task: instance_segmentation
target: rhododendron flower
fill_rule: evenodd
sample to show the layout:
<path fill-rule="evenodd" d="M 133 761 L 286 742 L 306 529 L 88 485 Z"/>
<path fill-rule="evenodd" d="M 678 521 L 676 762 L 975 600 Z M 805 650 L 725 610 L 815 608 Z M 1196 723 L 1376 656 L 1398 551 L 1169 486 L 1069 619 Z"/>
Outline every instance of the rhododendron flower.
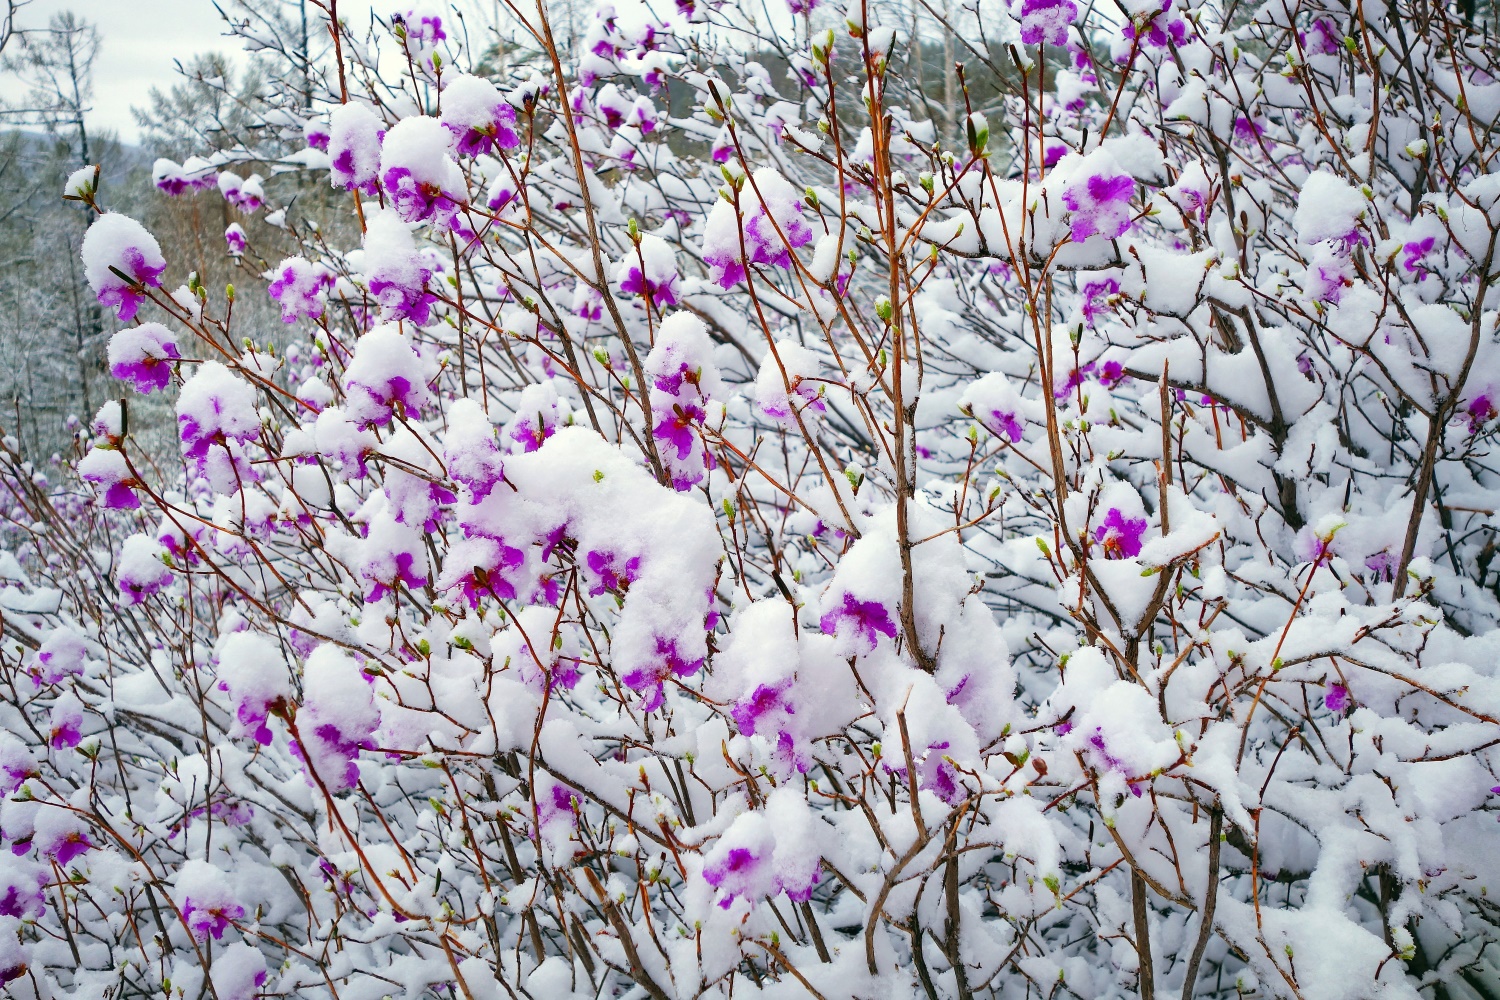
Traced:
<path fill-rule="evenodd" d="M 467 189 L 462 173 L 446 152 L 451 137 L 437 118 L 417 116 L 402 120 L 386 134 L 381 147 L 381 178 L 392 207 L 400 219 L 409 223 L 429 221 L 435 228 L 444 229 L 451 227 L 459 209 L 467 203 Z"/>
<path fill-rule="evenodd" d="M 620 680 L 628 687 L 635 691 L 644 692 L 639 708 L 643 712 L 652 712 L 661 707 L 664 701 L 664 681 L 671 677 L 688 677 L 699 671 L 705 663 L 705 657 L 689 660 L 680 652 L 676 639 L 658 636 L 654 642 L 656 656 L 648 664 L 636 667 L 624 673 Z"/>
<path fill-rule="evenodd" d="M 1137 39 L 1137 26 L 1145 23 L 1146 31 L 1143 40 L 1146 44 L 1158 48 L 1166 48 L 1170 40 L 1173 45 L 1182 46 L 1187 43 L 1187 28 L 1183 19 L 1170 13 L 1175 0 L 1162 0 L 1160 13 L 1150 12 L 1138 16 L 1123 27 L 1122 36 L 1128 40 Z"/>
<path fill-rule="evenodd" d="M 76 696 L 70 693 L 65 693 L 58 698 L 51 710 L 49 742 L 54 749 L 68 749 L 78 746 L 82 739 L 83 712 L 81 703 Z"/>
<path fill-rule="evenodd" d="M 692 451 L 696 442 L 695 428 L 702 424 L 706 416 L 705 411 L 694 403 L 675 403 L 670 413 L 661 415 L 656 419 L 653 433 L 655 438 L 672 448 L 676 449 L 676 459 L 685 459 Z"/>
<path fill-rule="evenodd" d="M 327 152 L 331 161 L 330 182 L 336 187 L 363 192 L 366 196 L 374 196 L 377 192 L 383 122 L 367 107 L 355 101 L 337 105 L 330 116 Z"/>
<path fill-rule="evenodd" d="M 678 276 L 674 253 L 666 242 L 659 237 L 648 234 L 642 236 L 636 252 L 627 252 L 616 272 L 622 294 L 643 296 L 649 305 L 661 309 L 677 304 L 678 300 L 674 286 Z"/>
<path fill-rule="evenodd" d="M 304 123 L 303 130 L 304 140 L 309 147 L 321 152 L 327 152 L 331 138 L 328 123 L 318 118 L 311 118 Z"/>
<path fill-rule="evenodd" d="M 409 320 L 418 325 L 428 324 L 436 296 L 427 290 L 427 283 L 433 278 L 433 270 L 418 253 L 412 234 L 395 213 L 388 211 L 375 211 L 368 214 L 364 245 L 364 268 L 370 295 L 382 308 L 382 318 L 387 321 Z"/>
<path fill-rule="evenodd" d="M 1103 544 L 1106 557 L 1110 559 L 1133 558 L 1140 553 L 1142 545 L 1141 539 L 1147 527 L 1147 521 L 1143 519 L 1128 517 L 1118 508 L 1110 508 L 1103 522 L 1095 531 L 1095 539 Z"/>
<path fill-rule="evenodd" d="M 18 919 L 40 919 L 46 911 L 46 897 L 44 889 L 49 880 L 49 874 L 44 868 L 31 862 L 9 863 L 0 869 L 0 885 L 5 889 L 0 897 L 0 916 Z"/>
<path fill-rule="evenodd" d="M 85 641 L 75 633 L 66 628 L 59 628 L 52 631 L 42 642 L 36 654 L 32 673 L 34 682 L 39 685 L 55 685 L 70 677 L 83 674 L 88 651 Z"/>
<path fill-rule="evenodd" d="M 1403 265 L 1406 271 L 1418 274 L 1418 281 L 1423 281 L 1427 276 L 1427 272 L 1421 268 L 1421 263 L 1432 250 L 1435 244 L 1435 237 L 1429 236 L 1420 240 L 1407 242 L 1403 246 L 1404 256 Z"/>
<path fill-rule="evenodd" d="M 228 253 L 235 257 L 242 256 L 248 249 L 247 237 L 242 227 L 237 223 L 232 223 L 226 228 L 224 235 Z"/>
<path fill-rule="evenodd" d="M 1077 6 L 1069 0 L 1021 0 L 1019 16 L 1022 43 L 1026 45 L 1037 45 L 1041 44 L 1062 45 L 1068 40 L 1068 28 L 1078 16 Z"/>
<path fill-rule="evenodd" d="M 1101 728 L 1096 727 L 1094 734 L 1088 738 L 1088 744 L 1093 750 L 1093 754 L 1102 764 L 1105 769 L 1129 778 L 1130 772 L 1124 761 L 1112 754 L 1107 745 Z M 1138 798 L 1143 794 L 1143 788 L 1136 782 L 1127 780 L 1127 785 L 1132 795 Z"/>
<path fill-rule="evenodd" d="M 137 221 L 116 213 L 105 213 L 95 220 L 84 237 L 80 254 L 88 281 L 101 304 L 115 309 L 120 322 L 130 322 L 138 311 L 146 287 L 161 287 L 161 276 L 166 266 L 157 242 Z"/>
<path fill-rule="evenodd" d="M 821 629 L 825 634 L 853 638 L 866 654 L 875 649 L 880 633 L 893 640 L 897 634 L 896 627 L 887 608 L 879 601 L 861 601 L 850 592 L 844 592 L 837 605 L 823 614 L 819 622 Z"/>
<path fill-rule="evenodd" d="M 216 940 L 220 940 L 233 921 L 242 919 L 245 914 L 244 907 L 236 903 L 203 905 L 188 897 L 182 908 L 183 919 L 193 936 L 200 941 L 206 941 L 210 935 Z"/>
<path fill-rule="evenodd" d="M 1098 369 L 1099 382 L 1106 388 L 1113 389 L 1120 385 L 1123 381 L 1129 377 L 1125 372 L 1124 367 L 1119 361 L 1110 360 L 1101 364 Z"/>
<path fill-rule="evenodd" d="M 420 372 L 423 366 L 408 337 L 394 325 L 387 324 L 374 328 L 363 335 L 356 344 L 354 357 L 345 370 L 343 381 L 350 416 L 365 427 L 386 424 L 397 414 L 415 415 L 432 400 L 431 394 Z"/>
<path fill-rule="evenodd" d="M 135 534 L 126 539 L 122 546 L 117 566 L 118 585 L 127 604 L 139 604 L 148 596 L 158 593 L 173 580 L 173 575 L 162 560 L 165 550 L 158 541 L 145 534 Z"/>
<path fill-rule="evenodd" d="M 281 261 L 276 270 L 276 277 L 269 286 L 269 295 L 280 304 L 283 322 L 292 323 L 299 319 L 315 320 L 323 315 L 327 296 L 335 282 L 334 274 L 321 264 L 315 264 L 300 256 L 295 256 Z"/>
<path fill-rule="evenodd" d="M 777 171 L 763 167 L 753 175 L 754 187 L 748 184 L 741 190 L 739 207 L 723 201 L 716 203 L 704 225 L 703 260 L 712 270 L 712 276 L 722 288 L 729 289 L 746 278 L 748 264 L 759 264 L 790 269 L 791 263 L 790 250 L 806 245 L 812 238 L 812 230 L 802 216 L 802 198 Z"/>
<path fill-rule="evenodd" d="M 112 377 L 133 383 L 136 390 L 145 394 L 165 388 L 170 380 L 174 361 L 181 360 L 174 336 L 170 330 L 158 323 L 147 323 L 136 327 L 123 329 L 112 336 L 107 351 Z"/>
<path fill-rule="evenodd" d="M 1349 692 L 1346 686 L 1341 683 L 1329 683 L 1323 698 L 1324 707 L 1333 713 L 1342 714 L 1346 711 L 1350 701 Z"/>
<path fill-rule="evenodd" d="M 1126 233 L 1133 223 L 1130 201 L 1135 191 L 1135 182 L 1126 174 L 1109 175 L 1096 173 L 1070 184 L 1063 193 L 1063 203 L 1072 213 L 1071 236 L 1074 241 L 1081 241 L 1097 234 L 1107 239 L 1115 239 Z"/>
<path fill-rule="evenodd" d="M 497 147 L 504 151 L 519 146 L 519 139 L 514 129 L 516 119 L 515 110 L 489 81 L 467 74 L 456 77 L 447 84 L 442 95 L 441 124 L 453 134 L 457 153 L 463 156 L 476 156 L 493 152 Z"/>
<path fill-rule="evenodd" d="M 1490 393 L 1486 392 L 1473 398 L 1466 409 L 1469 433 L 1478 434 L 1485 424 L 1500 414 L 1497 410 L 1495 402 Z"/>
<path fill-rule="evenodd" d="M 1018 443 L 1024 435 L 1024 425 L 1016 412 L 995 409 L 990 412 L 988 420 L 984 421 L 987 428 L 998 437 L 1002 436 L 1008 438 L 1011 443 Z"/>
<path fill-rule="evenodd" d="M 128 510 L 140 509 L 141 504 L 133 489 L 143 485 L 130 470 L 124 454 L 115 448 L 95 447 L 78 463 L 77 470 L 79 477 L 92 485 L 100 495 L 101 504 L 105 509 Z"/>
<path fill-rule="evenodd" d="M 170 197 L 177 197 L 189 189 L 188 181 L 181 168 L 177 163 L 169 159 L 159 158 L 153 163 L 152 172 L 152 179 L 157 189 Z"/>
<path fill-rule="evenodd" d="M 586 561 L 589 572 L 597 582 L 589 587 L 589 596 L 597 596 L 607 591 L 614 592 L 622 591 L 638 578 L 641 560 L 638 555 L 622 561 L 620 556 L 614 553 L 595 550 L 591 550 L 587 555 Z"/>

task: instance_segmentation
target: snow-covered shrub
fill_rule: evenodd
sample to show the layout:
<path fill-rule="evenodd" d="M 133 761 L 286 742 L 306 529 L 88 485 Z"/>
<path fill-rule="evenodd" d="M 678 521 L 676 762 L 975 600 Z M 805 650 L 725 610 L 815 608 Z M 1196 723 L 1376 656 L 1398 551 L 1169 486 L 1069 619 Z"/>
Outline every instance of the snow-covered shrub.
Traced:
<path fill-rule="evenodd" d="M 175 253 L 122 215 L 100 214 L 82 252 L 97 297 L 130 321 L 108 352 L 126 402 L 105 406 L 77 474 L 91 502 L 56 493 L 5 445 L 12 554 L 1 559 L 5 689 L 0 757 L 0 975 L 29 996 L 844 997 L 1495 996 L 1500 609 L 1494 569 L 1500 280 L 1500 67 L 1486 37 L 1446 10 L 1399 1 L 1376 12 L 1301 0 L 1254 7 L 1125 3 L 1120 13 L 1053 0 L 973 9 L 951 30 L 976 42 L 963 79 L 999 89 L 990 106 L 929 101 L 909 16 L 810 2 L 771 12 L 682 0 L 672 9 L 597 7 L 575 51 L 559 48 L 547 16 L 517 9 L 542 58 L 486 78 L 449 12 L 404 9 L 370 45 L 329 24 L 337 52 L 270 127 L 310 144 L 287 162 L 203 161 L 236 206 L 276 217 L 292 246 L 258 248 L 232 225 L 227 251 L 267 274 L 297 343 L 279 352 L 233 321 L 232 293 L 160 285 Z M 363 238 L 338 246 L 267 198 L 256 170 L 325 176 Z M 133 442 L 128 399 L 152 390 L 175 398 L 182 462 L 162 468 Z M 168 163 L 158 178 L 169 195 L 190 177 Z"/>

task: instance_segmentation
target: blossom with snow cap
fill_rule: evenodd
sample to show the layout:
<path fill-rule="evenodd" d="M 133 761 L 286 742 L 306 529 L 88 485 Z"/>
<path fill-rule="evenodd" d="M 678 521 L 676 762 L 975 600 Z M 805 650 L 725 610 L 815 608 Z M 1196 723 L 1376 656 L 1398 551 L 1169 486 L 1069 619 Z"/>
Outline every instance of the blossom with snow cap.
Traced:
<path fill-rule="evenodd" d="M 1140 553 L 1142 546 L 1142 537 L 1147 527 L 1147 520 L 1128 516 L 1118 508 L 1110 508 L 1102 523 L 1095 530 L 1095 539 L 1103 545 L 1106 558 L 1111 559 L 1133 558 Z"/>
<path fill-rule="evenodd" d="M 643 297 L 648 305 L 660 309 L 677 304 L 678 300 L 674 285 L 679 276 L 674 253 L 666 241 L 652 234 L 644 234 L 633 251 L 627 251 L 616 271 L 615 277 L 623 294 Z"/>
<path fill-rule="evenodd" d="M 386 324 L 366 332 L 357 342 L 353 358 L 346 369 L 342 381 L 346 393 L 348 415 L 364 426 L 387 424 L 397 413 L 414 415 L 431 402 L 432 396 L 422 375 L 424 367 L 409 338 L 394 325 Z"/>
<path fill-rule="evenodd" d="M 231 257 L 239 257 L 244 255 L 248 248 L 247 236 L 243 228 L 237 223 L 232 223 L 225 229 L 224 234 L 227 250 Z"/>
<path fill-rule="evenodd" d="M 382 122 L 368 107 L 355 101 L 337 105 L 330 116 L 327 152 L 330 158 L 330 181 L 333 186 L 351 190 L 358 190 L 368 196 L 377 194 L 381 151 Z"/>
<path fill-rule="evenodd" d="M 368 282 L 369 295 L 380 305 L 382 318 L 386 321 L 409 320 L 419 325 L 428 323 L 436 296 L 429 292 L 426 284 L 433 278 L 433 270 L 423 259 L 408 228 L 393 211 L 368 212 L 363 248 L 362 269 Z"/>
<path fill-rule="evenodd" d="M 275 270 L 276 277 L 269 286 L 269 295 L 280 304 L 283 323 L 292 323 L 300 319 L 314 320 L 323 316 L 327 295 L 335 283 L 335 275 L 323 265 L 313 263 L 300 255 L 284 259 Z"/>
<path fill-rule="evenodd" d="M 134 490 L 143 485 L 130 469 L 124 453 L 116 448 L 95 446 L 79 462 L 76 471 L 81 479 L 93 486 L 103 508 L 117 510 L 139 510 L 141 503 Z"/>
<path fill-rule="evenodd" d="M 101 304 L 114 308 L 120 322 L 131 322 L 144 298 L 146 287 L 161 287 L 161 276 L 166 266 L 159 244 L 149 232 L 133 219 L 113 212 L 100 215 L 85 234 L 80 253 L 86 277 Z"/>
<path fill-rule="evenodd" d="M 813 233 L 802 215 L 802 198 L 774 168 L 761 168 L 738 193 L 738 206 L 722 200 L 716 203 L 704 225 L 703 260 L 712 270 L 712 277 L 723 289 L 730 289 L 747 277 L 749 265 L 758 264 L 791 269 L 791 249 L 802 247 L 811 241 Z"/>
<path fill-rule="evenodd" d="M 40 645 L 35 656 L 32 672 L 34 682 L 38 685 L 56 685 L 68 677 L 83 674 L 89 648 L 83 638 L 68 628 L 60 627 L 51 631 Z"/>
<path fill-rule="evenodd" d="M 655 655 L 649 662 L 628 671 L 620 678 L 627 688 L 644 693 L 638 709 L 645 712 L 651 712 L 660 708 L 665 701 L 665 680 L 674 677 L 683 678 L 691 676 L 699 671 L 706 661 L 706 657 L 687 659 L 680 650 L 677 639 L 669 637 L 657 636 L 654 641 Z"/>
<path fill-rule="evenodd" d="M 1049 44 L 1056 46 L 1064 44 L 1068 38 L 1068 28 L 1076 20 L 1078 13 L 1076 5 L 1070 0 L 1021 0 L 1019 14 L 1022 44 L 1029 45 Z"/>
<path fill-rule="evenodd" d="M 447 154 L 451 136 L 438 119 L 428 116 L 415 116 L 401 121 L 387 133 L 382 143 L 380 165 L 382 185 L 397 216 L 406 223 L 429 222 L 437 229 L 450 228 L 458 212 L 467 202 L 467 190 L 463 176 L 457 165 Z"/>
<path fill-rule="evenodd" d="M 183 920 L 192 936 L 199 942 L 205 942 L 211 937 L 215 940 L 220 940 L 233 921 L 243 919 L 246 910 L 236 899 L 226 874 L 215 866 L 203 861 L 191 860 L 184 863 L 177 875 L 174 888 L 174 895 Z"/>
<path fill-rule="evenodd" d="M 254 471 L 244 456 L 242 445 L 258 436 L 262 428 L 254 389 L 219 362 L 210 361 L 200 364 L 196 372 L 184 384 L 179 394 L 176 409 L 183 456 L 196 464 L 199 473 L 207 478 L 216 491 L 226 494 L 255 479 Z"/>
<path fill-rule="evenodd" d="M 875 649 L 880 634 L 895 640 L 897 630 L 889 610 L 882 602 L 871 600 L 862 600 L 846 590 L 819 619 L 820 629 L 826 634 L 850 641 L 866 655 Z"/>
<path fill-rule="evenodd" d="M 1072 213 L 1070 234 L 1073 240 L 1081 241 L 1098 234 L 1106 239 L 1115 239 L 1128 232 L 1132 223 L 1131 199 L 1135 191 L 1135 181 L 1126 174 L 1100 171 L 1089 173 L 1069 184 L 1063 194 L 1064 205 Z"/>
<path fill-rule="evenodd" d="M 139 604 L 149 596 L 158 593 L 173 580 L 174 576 L 162 558 L 166 551 L 160 542 L 148 535 L 138 533 L 127 538 L 122 546 L 116 566 L 118 584 L 122 595 L 130 605 Z"/>
<path fill-rule="evenodd" d="M 494 152 L 496 148 L 507 150 L 517 147 L 520 142 L 514 128 L 516 120 L 515 110 L 491 82 L 465 73 L 449 81 L 442 93 L 441 123 L 453 136 L 457 153 L 463 156 L 475 156 Z"/>

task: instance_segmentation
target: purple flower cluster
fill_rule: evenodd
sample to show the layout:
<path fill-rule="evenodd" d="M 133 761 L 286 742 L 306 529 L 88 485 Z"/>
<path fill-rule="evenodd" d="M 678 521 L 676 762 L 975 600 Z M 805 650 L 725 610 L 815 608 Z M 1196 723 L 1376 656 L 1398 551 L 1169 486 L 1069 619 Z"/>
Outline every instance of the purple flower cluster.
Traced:
<path fill-rule="evenodd" d="M 1111 508 L 1107 513 L 1103 522 L 1095 529 L 1095 539 L 1102 544 L 1107 559 L 1133 558 L 1140 553 L 1142 546 L 1142 537 L 1147 527 L 1147 521 L 1141 518 L 1128 517 L 1118 508 Z"/>
<path fill-rule="evenodd" d="M 292 323 L 299 319 L 315 320 L 323 316 L 327 295 L 335 283 L 335 275 L 321 264 L 315 264 L 300 256 L 284 259 L 276 270 L 276 276 L 269 287 L 269 295 L 280 304 L 283 323 Z"/>
<path fill-rule="evenodd" d="M 1071 236 L 1074 241 L 1085 240 L 1097 234 L 1107 239 L 1115 239 L 1125 234 L 1132 226 L 1131 199 L 1135 191 L 1135 182 L 1126 174 L 1092 173 L 1069 185 L 1063 193 L 1063 203 L 1072 214 Z"/>

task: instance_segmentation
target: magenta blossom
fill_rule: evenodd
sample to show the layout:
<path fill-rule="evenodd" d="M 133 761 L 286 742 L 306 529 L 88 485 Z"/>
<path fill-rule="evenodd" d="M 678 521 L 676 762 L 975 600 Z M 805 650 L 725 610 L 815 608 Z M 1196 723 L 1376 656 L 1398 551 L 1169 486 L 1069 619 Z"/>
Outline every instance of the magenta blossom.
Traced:
<path fill-rule="evenodd" d="M 1069 26 L 1077 19 L 1078 11 L 1076 5 L 1070 0 L 1022 0 L 1020 15 L 1021 41 L 1026 45 L 1038 45 L 1042 44 L 1063 45 L 1067 40 Z"/>
<path fill-rule="evenodd" d="M 1483 426 L 1498 415 L 1495 403 L 1490 394 L 1486 392 L 1475 397 L 1467 408 L 1468 420 L 1468 429 L 1471 434 L 1479 433 Z"/>
<path fill-rule="evenodd" d="M 1420 266 L 1422 262 L 1433 249 L 1435 244 L 1435 239 L 1432 235 L 1420 240 L 1405 243 L 1403 249 L 1405 256 L 1403 263 L 1404 268 L 1409 272 L 1418 273 L 1418 281 L 1424 281 L 1428 273 Z"/>
<path fill-rule="evenodd" d="M 692 452 L 696 439 L 695 428 L 701 425 L 706 417 L 705 411 L 694 402 L 674 403 L 670 413 L 658 416 L 653 433 L 654 437 L 677 450 L 677 460 L 685 459 Z"/>
<path fill-rule="evenodd" d="M 1350 695 L 1346 686 L 1341 683 L 1330 683 L 1327 688 L 1323 700 L 1325 709 L 1336 714 L 1344 714 L 1350 703 Z"/>
<path fill-rule="evenodd" d="M 840 605 L 826 612 L 820 619 L 820 629 L 827 635 L 851 635 L 863 648 L 864 653 L 873 652 L 878 641 L 877 635 L 882 634 L 892 639 L 896 637 L 897 631 L 887 607 L 877 601 L 862 601 L 846 591 L 842 596 Z"/>
<path fill-rule="evenodd" d="M 226 228 L 224 235 L 228 253 L 233 257 L 243 256 L 248 248 L 247 237 L 242 227 L 236 222 Z"/>
<path fill-rule="evenodd" d="M 1074 241 L 1081 241 L 1097 234 L 1107 239 L 1115 239 L 1126 233 L 1132 227 L 1130 201 L 1135 191 L 1135 182 L 1127 175 L 1093 174 L 1068 186 L 1063 195 L 1063 202 L 1072 213 L 1071 236 Z"/>
<path fill-rule="evenodd" d="M 95 220 L 84 237 L 81 252 L 86 277 L 101 304 L 115 308 L 120 322 L 131 322 L 144 299 L 146 287 L 161 287 L 161 277 L 166 265 L 157 242 L 138 222 L 116 213 L 106 213 Z"/>
<path fill-rule="evenodd" d="M 1004 411 L 997 409 L 991 411 L 989 420 L 986 425 L 988 429 L 998 437 L 1002 436 L 1008 438 L 1013 443 L 1020 442 L 1024 434 L 1024 426 L 1017 413 Z"/>
<path fill-rule="evenodd" d="M 1103 544 L 1106 558 L 1111 559 L 1133 558 L 1140 553 L 1142 546 L 1141 539 L 1147 527 L 1147 521 L 1139 518 L 1127 518 L 1119 508 L 1111 508 L 1107 513 L 1103 523 L 1095 530 L 1095 538 Z"/>
<path fill-rule="evenodd" d="M 598 581 L 589 587 L 589 596 L 598 596 L 606 592 L 621 592 L 638 578 L 641 560 L 638 555 L 622 562 L 621 557 L 614 553 L 595 550 L 587 554 L 587 564 L 590 574 Z"/>
<path fill-rule="evenodd" d="M 283 322 L 288 324 L 300 319 L 316 320 L 323 315 L 328 291 L 334 286 L 335 276 L 323 265 L 312 263 L 299 255 L 284 260 L 278 265 L 275 278 L 269 286 L 269 295 L 280 304 Z"/>
<path fill-rule="evenodd" d="M 621 677 L 622 682 L 632 690 L 645 692 L 639 707 L 641 711 L 650 712 L 660 708 L 664 701 L 664 683 L 670 677 L 686 677 L 694 674 L 703 667 L 706 658 L 700 657 L 694 660 L 687 660 L 679 650 L 675 639 L 657 637 L 655 641 L 655 656 L 651 662 L 631 669 Z"/>
<path fill-rule="evenodd" d="M 216 940 L 220 940 L 233 921 L 242 919 L 246 913 L 242 905 L 231 903 L 216 905 L 202 905 L 189 897 L 184 902 L 182 908 L 182 918 L 195 938 L 200 941 L 206 941 L 210 935 Z"/>
<path fill-rule="evenodd" d="M 132 383 L 136 390 L 144 394 L 164 389 L 170 381 L 174 362 L 181 359 L 173 333 L 160 323 L 147 323 L 136 327 L 121 330 L 112 336 L 107 351 L 111 374 L 115 378 Z"/>
<path fill-rule="evenodd" d="M 628 268 L 626 276 L 621 285 L 621 291 L 626 294 L 643 296 L 649 304 L 661 308 L 678 304 L 674 283 L 678 276 L 674 271 L 657 281 L 645 276 L 638 265 L 633 265 Z"/>

